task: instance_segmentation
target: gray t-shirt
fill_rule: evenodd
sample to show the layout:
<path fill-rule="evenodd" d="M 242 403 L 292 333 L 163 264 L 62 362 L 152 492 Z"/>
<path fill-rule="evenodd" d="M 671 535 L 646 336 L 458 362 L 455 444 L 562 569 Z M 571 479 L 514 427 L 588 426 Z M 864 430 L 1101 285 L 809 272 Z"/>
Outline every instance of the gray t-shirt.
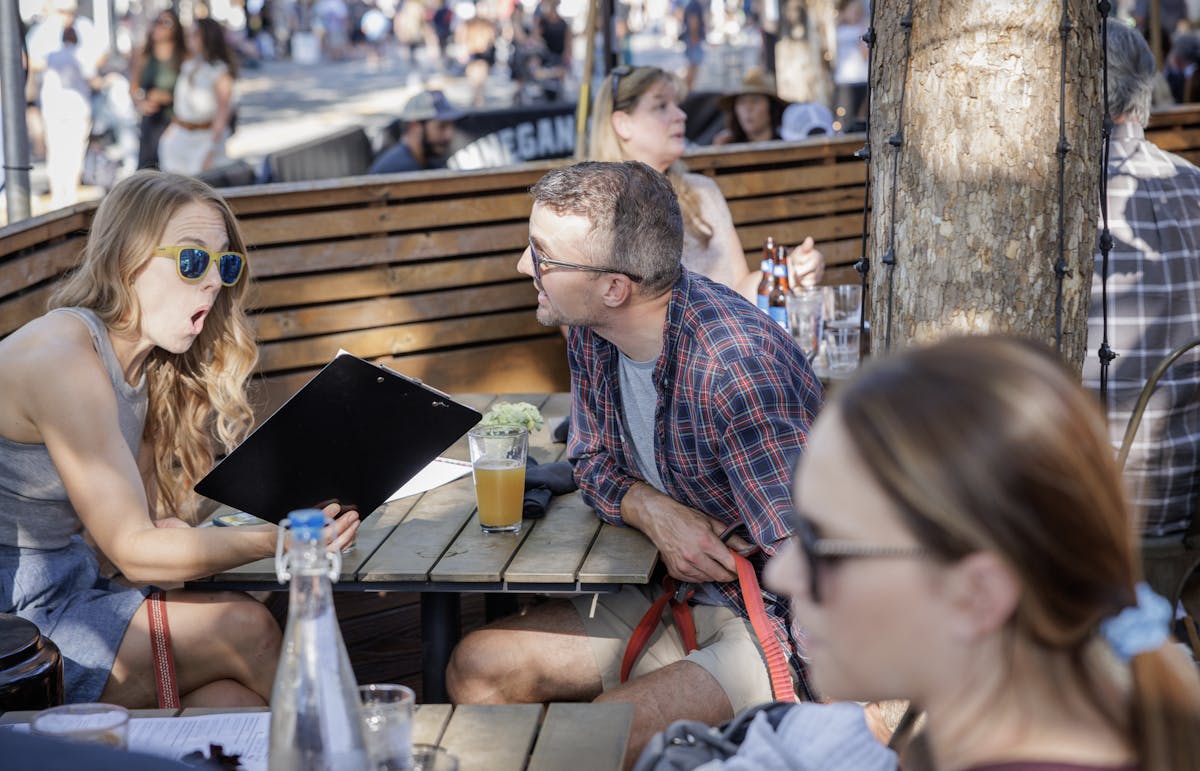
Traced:
<path fill-rule="evenodd" d="M 654 433 L 656 408 L 658 399 L 653 380 L 656 358 L 643 362 L 635 361 L 620 352 L 619 357 L 619 383 L 623 413 L 639 469 L 645 481 L 665 495 L 666 490 L 655 460 Z"/>
<path fill-rule="evenodd" d="M 636 362 L 620 352 L 618 370 L 622 407 L 628 432 L 628 440 L 632 443 L 636 460 L 644 480 L 664 495 L 668 495 L 655 460 L 655 415 L 658 397 L 654 386 L 653 377 L 656 361 Z M 693 598 L 697 604 L 725 606 L 726 601 L 713 584 L 705 582 L 696 586 L 696 593 Z"/>

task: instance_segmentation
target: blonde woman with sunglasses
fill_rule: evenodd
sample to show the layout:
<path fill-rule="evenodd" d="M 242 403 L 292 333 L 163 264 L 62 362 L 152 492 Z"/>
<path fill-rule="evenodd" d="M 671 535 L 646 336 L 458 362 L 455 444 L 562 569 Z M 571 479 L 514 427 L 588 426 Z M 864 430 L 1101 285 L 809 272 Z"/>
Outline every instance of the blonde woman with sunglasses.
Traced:
<path fill-rule="evenodd" d="M 132 707 L 155 707 L 156 687 L 147 596 L 153 588 L 128 589 L 101 576 L 96 551 L 81 537 L 82 530 L 129 582 L 178 584 L 273 554 L 276 527 L 195 528 L 199 511 L 190 487 L 211 467 L 216 446 L 230 451 L 249 430 L 253 416 L 244 390 L 256 360 L 256 346 L 243 309 L 250 273 L 240 230 L 227 204 L 205 184 L 185 177 L 144 170 L 118 184 L 99 206 L 79 265 L 56 290 L 50 311 L 0 341 L 0 535 L 0 610 L 32 620 L 64 653 L 67 701 L 105 701 Z M 280 642 L 279 629 L 266 609 L 246 596 L 229 592 L 206 594 L 167 591 L 165 603 L 181 706 L 264 705 L 268 700 Z M 357 517 L 350 513 L 335 520 L 332 549 L 348 545 L 357 529 Z"/>
<path fill-rule="evenodd" d="M 609 161 L 641 161 L 667 175 L 677 196 L 683 214 L 685 231 L 682 262 L 684 267 L 734 289 L 750 300 L 754 299 L 760 276 L 750 271 L 726 201 L 715 182 L 704 175 L 689 173 L 684 163 L 686 115 L 678 103 L 682 95 L 676 78 L 660 68 L 620 66 L 614 69 L 596 91 L 588 152 L 590 160 Z M 815 285 L 823 273 L 824 260 L 810 237 L 788 255 L 796 276 L 803 285 Z"/>

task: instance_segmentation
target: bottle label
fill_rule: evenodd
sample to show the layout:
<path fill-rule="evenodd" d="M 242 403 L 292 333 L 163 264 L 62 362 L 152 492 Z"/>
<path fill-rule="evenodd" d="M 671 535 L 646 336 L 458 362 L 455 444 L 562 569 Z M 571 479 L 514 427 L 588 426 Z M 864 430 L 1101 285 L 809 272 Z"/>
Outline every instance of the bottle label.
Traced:
<path fill-rule="evenodd" d="M 777 323 L 786 331 L 788 330 L 787 314 L 786 307 L 776 306 L 771 306 L 769 309 L 769 314 L 773 320 Z"/>
<path fill-rule="evenodd" d="M 769 295 L 758 294 L 756 300 L 757 307 L 765 313 L 770 313 L 769 304 Z"/>

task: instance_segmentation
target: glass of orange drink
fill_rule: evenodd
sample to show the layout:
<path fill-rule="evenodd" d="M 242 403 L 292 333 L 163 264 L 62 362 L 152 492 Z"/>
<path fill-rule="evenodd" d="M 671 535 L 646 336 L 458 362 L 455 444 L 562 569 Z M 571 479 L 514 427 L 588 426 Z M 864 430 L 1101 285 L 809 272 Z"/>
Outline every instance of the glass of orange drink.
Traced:
<path fill-rule="evenodd" d="M 485 533 L 504 532 L 518 533 L 520 529 L 522 516 L 526 459 L 528 447 L 528 430 L 522 426 L 508 425 L 494 425 L 474 428 L 468 434 L 480 525 Z"/>

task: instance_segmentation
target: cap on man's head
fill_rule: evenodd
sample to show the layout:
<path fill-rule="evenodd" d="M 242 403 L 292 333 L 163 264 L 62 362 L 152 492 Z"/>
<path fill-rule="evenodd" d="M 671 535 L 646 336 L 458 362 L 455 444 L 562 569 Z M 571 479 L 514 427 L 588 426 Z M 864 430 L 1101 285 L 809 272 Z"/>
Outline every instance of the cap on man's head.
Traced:
<path fill-rule="evenodd" d="M 56 12 L 68 12 L 75 13 L 78 9 L 77 0 L 51 0 L 49 4 L 51 9 Z"/>
<path fill-rule="evenodd" d="M 829 108 L 822 104 L 811 102 L 791 104 L 784 110 L 780 130 L 780 137 L 786 141 L 799 141 L 815 135 L 828 135 L 833 133 L 833 116 Z"/>
<path fill-rule="evenodd" d="M 438 90 L 421 91 L 415 95 L 407 102 L 400 115 L 400 119 L 406 122 L 419 122 L 431 120 L 456 121 L 464 117 L 464 113 L 451 105 L 442 91 Z"/>

